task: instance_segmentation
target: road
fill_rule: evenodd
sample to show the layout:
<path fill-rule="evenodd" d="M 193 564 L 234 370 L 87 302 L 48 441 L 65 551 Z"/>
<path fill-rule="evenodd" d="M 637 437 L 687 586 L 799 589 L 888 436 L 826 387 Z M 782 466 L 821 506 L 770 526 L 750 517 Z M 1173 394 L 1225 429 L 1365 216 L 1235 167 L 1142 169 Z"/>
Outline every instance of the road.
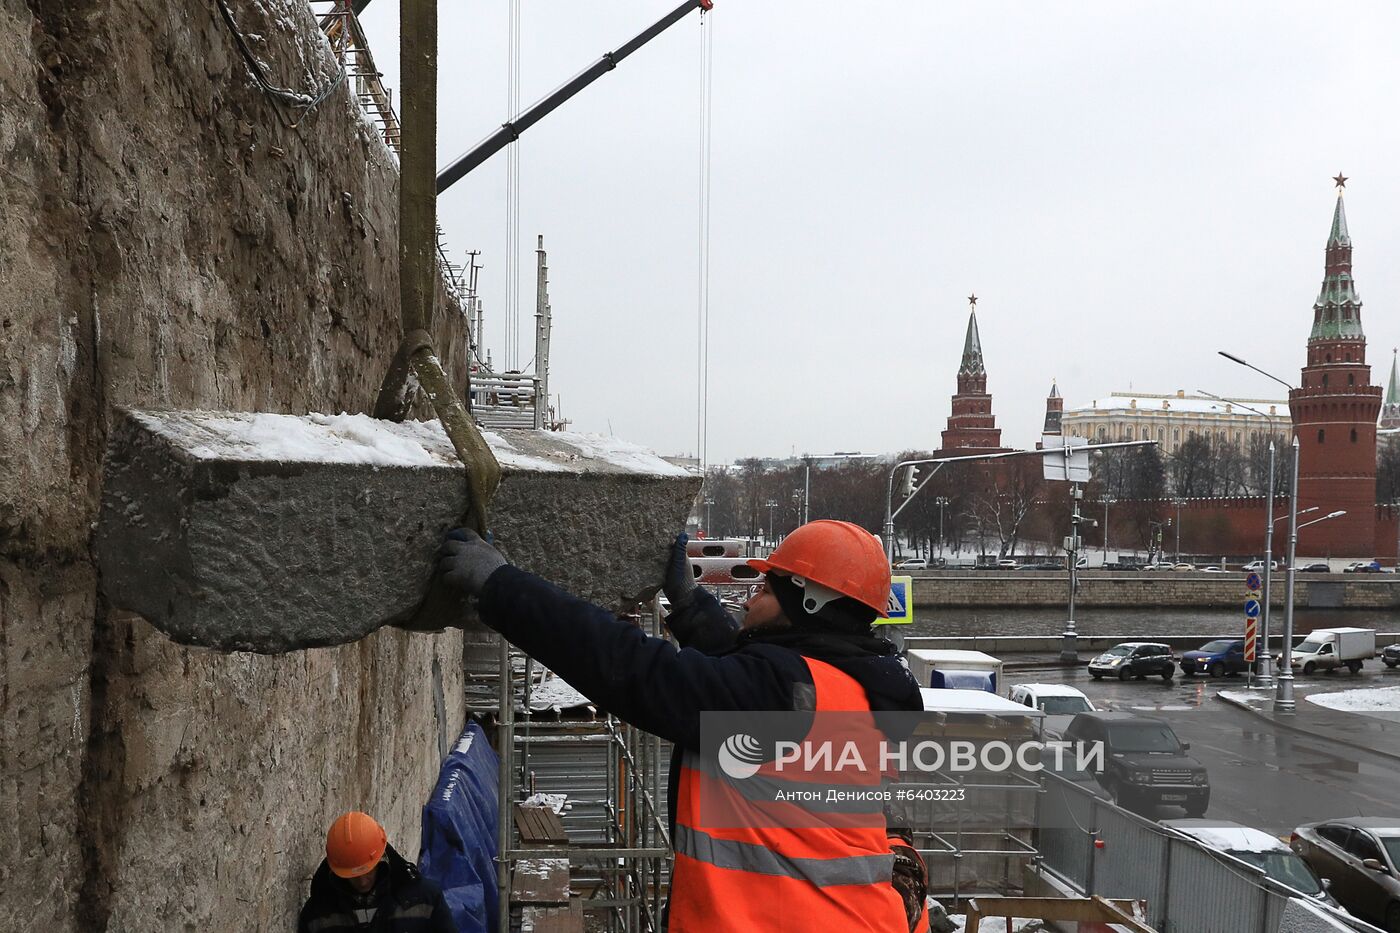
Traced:
<path fill-rule="evenodd" d="M 1242 679 L 1177 678 L 1169 684 L 1156 677 L 1143 681 L 1093 681 L 1083 668 L 1072 670 L 1007 672 L 1007 682 L 1067 682 L 1083 690 L 1099 709 L 1141 712 L 1166 719 L 1182 740 L 1191 744 L 1190 753 L 1209 770 L 1212 796 L 1207 816 L 1231 820 L 1285 837 L 1298 824 L 1339 816 L 1400 816 L 1400 762 L 1360 747 L 1285 730 L 1213 697 L 1219 689 L 1241 689 Z M 1353 681 L 1346 673 L 1329 679 L 1338 687 L 1400 686 L 1400 671 L 1367 671 Z M 1160 818 L 1184 816 L 1178 808 L 1163 807 L 1154 815 Z M 1400 756 L 1400 746 L 1386 750 Z"/>

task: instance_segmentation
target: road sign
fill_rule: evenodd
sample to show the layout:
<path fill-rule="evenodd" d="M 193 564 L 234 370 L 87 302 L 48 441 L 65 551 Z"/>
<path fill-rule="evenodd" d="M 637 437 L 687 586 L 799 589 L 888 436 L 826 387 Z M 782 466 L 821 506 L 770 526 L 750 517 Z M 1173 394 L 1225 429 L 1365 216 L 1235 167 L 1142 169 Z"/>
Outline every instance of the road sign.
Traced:
<path fill-rule="evenodd" d="M 1257 619 L 1251 617 L 1246 620 L 1244 655 L 1245 662 L 1252 664 L 1256 660 L 1257 648 Z"/>
<path fill-rule="evenodd" d="M 1251 591 L 1257 591 L 1261 589 L 1262 585 L 1262 580 L 1260 576 L 1257 572 L 1250 572 L 1247 577 L 1246 582 L 1247 589 Z"/>
<path fill-rule="evenodd" d="M 1088 451 L 1075 451 L 1071 448 L 1086 446 L 1088 442 L 1087 438 L 1050 434 L 1042 435 L 1042 445 L 1044 449 L 1067 448 L 1063 454 L 1046 454 L 1042 456 L 1044 479 L 1051 481 L 1064 481 L 1086 483 L 1090 481 L 1090 460 Z"/>
<path fill-rule="evenodd" d="M 913 622 L 912 585 L 912 575 L 892 576 L 890 595 L 887 605 L 888 618 L 876 618 L 875 624 L 908 624 Z"/>
<path fill-rule="evenodd" d="M 1254 598 L 1250 598 L 1245 601 L 1244 610 L 1247 619 L 1255 619 L 1261 614 L 1261 604 L 1259 600 Z"/>

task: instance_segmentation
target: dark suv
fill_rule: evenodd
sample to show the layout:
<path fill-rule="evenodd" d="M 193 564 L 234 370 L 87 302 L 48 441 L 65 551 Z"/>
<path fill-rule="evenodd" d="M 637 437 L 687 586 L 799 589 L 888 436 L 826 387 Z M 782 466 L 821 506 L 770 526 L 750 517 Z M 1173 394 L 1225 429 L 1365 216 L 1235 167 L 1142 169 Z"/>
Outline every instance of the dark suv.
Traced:
<path fill-rule="evenodd" d="M 1064 733 L 1064 739 L 1069 742 L 1104 743 L 1104 769 L 1098 780 L 1118 805 L 1131 810 L 1147 809 L 1163 804 L 1183 807 L 1189 817 L 1203 816 L 1209 804 L 1210 790 L 1207 771 L 1199 761 L 1185 754 L 1190 745 L 1180 742 L 1168 723 L 1158 719 L 1122 712 L 1087 712 L 1076 715 Z"/>
<path fill-rule="evenodd" d="M 1088 671 L 1095 680 L 1108 676 L 1117 676 L 1121 681 L 1133 677 L 1143 678 L 1149 675 L 1159 675 L 1165 680 L 1172 680 L 1176 667 L 1176 660 L 1169 645 L 1160 643 L 1126 642 L 1109 649 L 1091 660 L 1088 665 Z"/>

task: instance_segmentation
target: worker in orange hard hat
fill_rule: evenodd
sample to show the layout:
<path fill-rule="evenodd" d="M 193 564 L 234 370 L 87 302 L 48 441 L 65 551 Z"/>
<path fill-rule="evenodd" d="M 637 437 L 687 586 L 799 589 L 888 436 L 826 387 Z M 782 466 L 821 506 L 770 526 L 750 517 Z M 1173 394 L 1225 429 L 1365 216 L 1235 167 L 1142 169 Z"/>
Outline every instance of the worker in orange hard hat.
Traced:
<path fill-rule="evenodd" d="M 421 877 L 416 866 L 399 855 L 388 843 L 385 830 L 372 816 L 353 810 L 336 819 L 327 834 L 326 855 L 312 879 L 310 895 L 299 916 L 298 933 L 334 933 L 338 931 L 382 931 L 386 933 L 455 933 L 456 929 L 442 892 L 434 883 Z"/>
<path fill-rule="evenodd" d="M 910 929 L 903 903 L 892 883 L 894 863 L 882 808 L 835 817 L 822 813 L 801 826 L 729 825 L 721 831 L 710 819 L 714 800 L 743 814 L 772 811 L 771 795 L 764 806 L 716 773 L 716 757 L 701 755 L 701 714 L 795 713 L 803 724 L 795 737 L 809 740 L 834 713 L 875 729 L 874 712 L 922 709 L 920 691 L 893 644 L 873 634 L 873 621 L 887 614 L 891 569 L 879 543 L 868 531 L 847 522 L 818 520 L 794 530 L 768 558 L 748 562 L 766 575 L 762 586 L 748 601 L 742 622 L 733 619 L 712 594 L 696 586 L 682 534 L 673 548 L 663 587 L 673 609 L 666 623 L 679 644 L 656 637 L 511 565 L 488 543 L 468 529 L 453 530 L 439 552 L 439 571 L 446 582 L 475 598 L 482 621 L 557 673 L 600 707 L 675 744 L 668 799 L 675 857 L 668 911 L 670 933 L 842 930 L 888 933 Z"/>

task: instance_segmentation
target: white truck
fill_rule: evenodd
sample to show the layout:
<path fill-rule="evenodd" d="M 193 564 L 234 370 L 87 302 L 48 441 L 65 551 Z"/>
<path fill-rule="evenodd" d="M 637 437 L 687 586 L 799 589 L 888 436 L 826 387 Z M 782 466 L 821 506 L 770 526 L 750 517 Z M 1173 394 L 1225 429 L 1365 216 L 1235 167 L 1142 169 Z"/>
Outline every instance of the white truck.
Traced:
<path fill-rule="evenodd" d="M 980 651 L 955 649 L 909 649 L 906 654 L 910 669 L 922 688 L 947 688 L 980 690 L 995 694 L 1000 693 L 1003 661 Z"/>
<path fill-rule="evenodd" d="M 1318 670 L 1332 670 L 1344 666 L 1354 674 L 1361 670 L 1364 660 L 1374 658 L 1376 653 L 1376 634 L 1374 629 L 1345 627 L 1341 628 L 1318 629 L 1308 634 L 1304 640 L 1292 649 L 1291 661 L 1293 669 L 1300 669 L 1303 674 L 1311 674 Z"/>

